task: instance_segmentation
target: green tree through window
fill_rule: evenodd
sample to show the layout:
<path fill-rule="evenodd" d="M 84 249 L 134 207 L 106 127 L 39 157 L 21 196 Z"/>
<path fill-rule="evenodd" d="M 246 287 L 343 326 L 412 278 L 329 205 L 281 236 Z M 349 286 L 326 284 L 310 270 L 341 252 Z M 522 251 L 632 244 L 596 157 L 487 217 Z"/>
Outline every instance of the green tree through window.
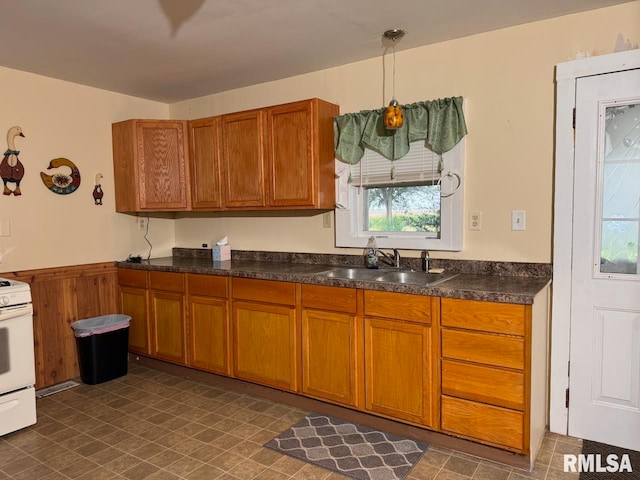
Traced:
<path fill-rule="evenodd" d="M 367 199 L 367 211 L 365 217 L 365 229 L 369 231 L 382 232 L 431 232 L 438 233 L 440 229 L 440 194 L 437 186 L 430 184 L 422 185 L 390 185 L 370 187 L 366 187 Z"/>

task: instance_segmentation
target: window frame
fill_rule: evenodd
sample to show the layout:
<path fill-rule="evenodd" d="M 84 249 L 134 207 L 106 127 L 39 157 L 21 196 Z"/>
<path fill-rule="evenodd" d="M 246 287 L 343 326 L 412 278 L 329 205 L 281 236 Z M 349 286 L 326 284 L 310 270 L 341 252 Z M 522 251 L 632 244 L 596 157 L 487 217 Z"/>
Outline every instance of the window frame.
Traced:
<path fill-rule="evenodd" d="M 463 247 L 464 205 L 464 165 L 465 139 L 463 138 L 453 149 L 443 154 L 444 173 L 450 171 L 460 176 L 460 186 L 453 195 L 441 197 L 441 215 L 440 238 L 430 238 L 425 236 L 424 232 L 378 232 L 364 230 L 364 193 L 358 194 L 358 185 L 339 186 L 340 179 L 337 180 L 338 193 L 344 201 L 346 193 L 348 200 L 348 205 L 343 204 L 336 207 L 335 214 L 335 229 L 336 247 L 349 247 L 364 248 L 370 236 L 375 236 L 377 244 L 380 248 L 393 248 L 423 250 L 462 251 Z M 338 171 L 340 162 L 336 160 L 336 176 L 346 176 L 345 170 Z M 447 186 L 447 181 L 443 181 L 443 186 Z"/>

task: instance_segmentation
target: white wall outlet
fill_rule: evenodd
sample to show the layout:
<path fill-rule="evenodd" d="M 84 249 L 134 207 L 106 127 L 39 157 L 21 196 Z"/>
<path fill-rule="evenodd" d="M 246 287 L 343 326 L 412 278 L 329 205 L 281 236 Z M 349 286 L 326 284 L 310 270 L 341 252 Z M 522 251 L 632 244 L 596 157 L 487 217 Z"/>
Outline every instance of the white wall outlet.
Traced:
<path fill-rule="evenodd" d="M 142 231 L 146 231 L 148 224 L 148 219 L 149 218 L 140 216 L 138 217 L 137 218 L 138 230 Z"/>
<path fill-rule="evenodd" d="M 511 213 L 511 231 L 523 231 L 526 229 L 525 212 L 524 210 L 513 210 Z"/>
<path fill-rule="evenodd" d="M 474 211 L 469 213 L 469 230 L 474 231 L 479 231 L 481 230 L 482 220 L 482 212 L 476 211 Z"/>

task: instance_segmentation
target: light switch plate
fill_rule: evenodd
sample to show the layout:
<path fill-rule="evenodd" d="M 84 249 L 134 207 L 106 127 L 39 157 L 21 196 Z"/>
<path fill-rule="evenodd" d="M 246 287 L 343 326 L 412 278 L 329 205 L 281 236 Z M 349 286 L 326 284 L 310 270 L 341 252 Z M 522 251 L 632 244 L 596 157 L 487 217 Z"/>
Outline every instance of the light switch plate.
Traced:
<path fill-rule="evenodd" d="M 523 231 L 526 229 L 525 212 L 524 210 L 513 210 L 511 213 L 511 227 L 512 231 Z"/>

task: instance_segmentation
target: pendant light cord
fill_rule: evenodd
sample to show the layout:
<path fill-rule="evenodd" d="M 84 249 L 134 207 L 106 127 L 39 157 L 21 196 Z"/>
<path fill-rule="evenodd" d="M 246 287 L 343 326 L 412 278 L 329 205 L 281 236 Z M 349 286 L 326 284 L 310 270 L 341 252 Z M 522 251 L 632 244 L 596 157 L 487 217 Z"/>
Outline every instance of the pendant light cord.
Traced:
<path fill-rule="evenodd" d="M 393 78 L 392 87 L 392 99 L 395 99 L 395 88 L 396 68 L 395 45 L 395 40 L 392 46 L 393 60 L 393 67 L 392 74 Z"/>

